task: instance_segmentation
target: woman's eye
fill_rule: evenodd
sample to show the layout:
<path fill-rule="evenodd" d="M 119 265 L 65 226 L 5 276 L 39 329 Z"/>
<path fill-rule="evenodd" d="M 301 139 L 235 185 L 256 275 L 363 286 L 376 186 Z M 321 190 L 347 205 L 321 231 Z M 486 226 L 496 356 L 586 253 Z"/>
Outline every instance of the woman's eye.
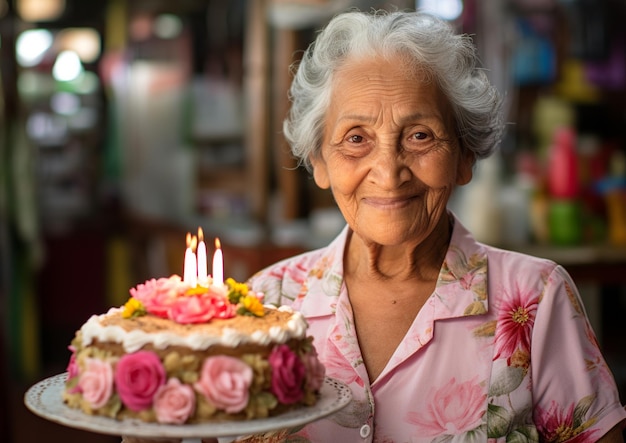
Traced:
<path fill-rule="evenodd" d="M 363 142 L 364 138 L 360 135 L 350 135 L 347 140 L 352 143 L 359 143 Z"/>
<path fill-rule="evenodd" d="M 436 139 L 432 132 L 428 131 L 419 131 L 410 132 L 408 138 L 406 138 L 403 144 L 404 148 L 413 152 L 425 153 L 429 152 L 432 147 L 436 145 Z"/>

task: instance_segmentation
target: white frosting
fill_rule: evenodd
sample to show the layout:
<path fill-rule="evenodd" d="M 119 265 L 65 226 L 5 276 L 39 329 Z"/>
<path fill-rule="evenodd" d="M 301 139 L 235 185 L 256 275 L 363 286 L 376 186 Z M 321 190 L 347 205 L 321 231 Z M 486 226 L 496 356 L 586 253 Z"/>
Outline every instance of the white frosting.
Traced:
<path fill-rule="evenodd" d="M 253 344 L 266 345 L 272 342 L 285 343 L 290 339 L 302 337 L 305 333 L 307 328 L 307 323 L 301 313 L 293 311 L 290 307 L 282 307 L 277 308 L 281 311 L 294 313 L 292 317 L 283 327 L 273 326 L 266 332 L 258 330 L 250 334 L 241 333 L 231 328 L 224 328 L 221 337 L 204 334 L 191 334 L 183 336 L 167 331 L 154 332 L 150 333 L 140 330 L 126 331 L 122 327 L 111 325 L 105 326 L 101 324 L 101 319 L 108 315 L 123 311 L 123 308 L 112 308 L 105 314 L 91 316 L 81 329 L 83 346 L 89 345 L 96 339 L 101 342 L 111 342 L 121 344 L 126 352 L 130 353 L 138 350 L 148 344 L 152 344 L 158 349 L 163 349 L 169 346 L 183 346 L 195 350 L 202 350 L 214 345 L 222 345 L 232 347 L 242 344 Z"/>

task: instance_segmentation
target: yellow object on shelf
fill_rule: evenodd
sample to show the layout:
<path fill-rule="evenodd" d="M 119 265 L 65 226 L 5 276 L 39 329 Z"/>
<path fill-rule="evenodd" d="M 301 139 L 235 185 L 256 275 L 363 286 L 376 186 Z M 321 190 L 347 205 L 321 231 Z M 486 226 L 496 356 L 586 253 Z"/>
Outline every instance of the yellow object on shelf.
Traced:
<path fill-rule="evenodd" d="M 584 65 L 581 61 L 573 59 L 568 59 L 562 64 L 561 79 L 556 86 L 556 90 L 559 96 L 572 102 L 587 103 L 594 103 L 599 101 L 600 97 L 599 90 L 585 79 Z"/>
<path fill-rule="evenodd" d="M 626 189 L 621 189 L 617 188 L 607 192 L 605 198 L 607 209 L 609 232 L 609 240 L 611 244 L 618 246 L 626 246 Z"/>

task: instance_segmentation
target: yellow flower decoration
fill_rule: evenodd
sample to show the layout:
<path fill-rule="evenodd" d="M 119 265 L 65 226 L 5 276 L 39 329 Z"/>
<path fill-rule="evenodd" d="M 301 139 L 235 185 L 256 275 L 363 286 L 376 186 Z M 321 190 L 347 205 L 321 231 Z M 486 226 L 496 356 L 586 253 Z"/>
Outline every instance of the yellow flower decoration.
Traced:
<path fill-rule="evenodd" d="M 233 278 L 228 278 L 225 282 L 229 289 L 228 298 L 230 302 L 234 304 L 238 304 L 242 298 L 247 296 L 249 290 L 247 284 L 243 283 L 236 282 Z"/>
<path fill-rule="evenodd" d="M 233 278 L 229 278 L 225 281 L 231 291 L 237 292 L 241 295 L 243 296 L 247 295 L 249 289 L 246 283 L 242 283 L 236 282 Z"/>
<path fill-rule="evenodd" d="M 186 290 L 185 295 L 191 296 L 194 295 L 201 295 L 208 292 L 208 288 L 198 285 L 194 286 L 196 287 L 192 287 Z"/>
<path fill-rule="evenodd" d="M 123 318 L 130 318 L 145 315 L 146 311 L 145 308 L 141 302 L 133 297 L 132 297 L 125 303 L 122 315 Z"/>
<path fill-rule="evenodd" d="M 256 296 L 248 295 L 241 298 L 240 303 L 240 308 L 237 312 L 246 315 L 253 315 L 259 317 L 263 317 L 265 312 L 264 307 L 260 300 Z"/>

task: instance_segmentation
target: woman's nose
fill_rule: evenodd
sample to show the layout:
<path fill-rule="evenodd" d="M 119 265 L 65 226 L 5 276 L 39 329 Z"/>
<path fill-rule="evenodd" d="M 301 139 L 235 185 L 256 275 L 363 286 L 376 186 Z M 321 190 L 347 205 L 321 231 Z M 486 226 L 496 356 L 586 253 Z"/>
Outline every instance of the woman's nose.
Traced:
<path fill-rule="evenodd" d="M 401 147 L 394 144 L 386 143 L 388 144 L 382 144 L 376 147 L 377 154 L 373 156 L 370 172 L 370 180 L 382 188 L 391 190 L 397 188 L 404 183 L 410 180 L 412 172 L 407 164 L 406 159 Z"/>

